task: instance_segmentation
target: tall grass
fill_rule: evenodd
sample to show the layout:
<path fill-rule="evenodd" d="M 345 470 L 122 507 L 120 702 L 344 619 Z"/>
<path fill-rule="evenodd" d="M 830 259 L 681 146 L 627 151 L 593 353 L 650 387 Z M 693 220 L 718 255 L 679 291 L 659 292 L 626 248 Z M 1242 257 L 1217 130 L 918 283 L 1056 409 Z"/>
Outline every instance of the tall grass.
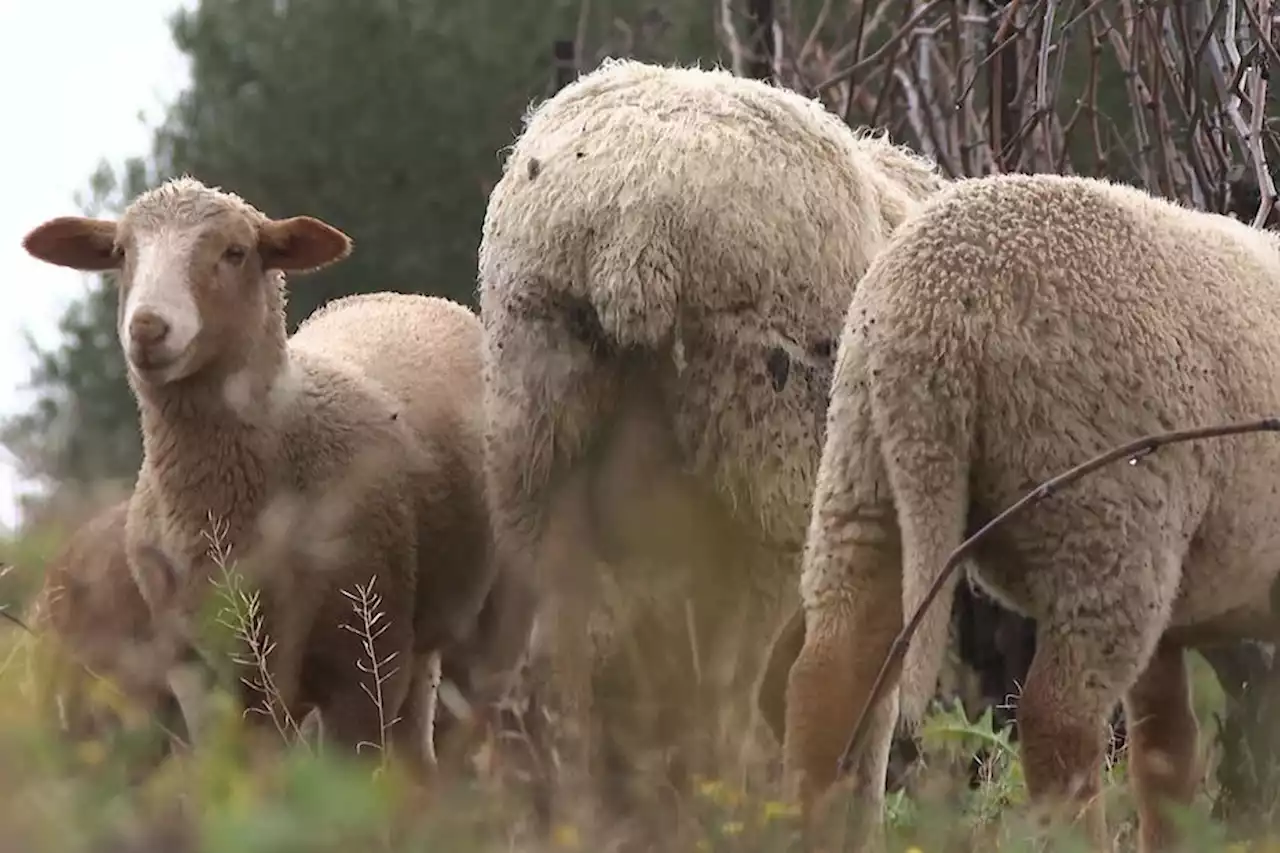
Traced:
<path fill-rule="evenodd" d="M 385 739 L 361 759 L 319 747 L 318 731 L 274 705 L 268 662 L 274 645 L 263 629 L 260 602 L 229 560 L 219 524 L 210 523 L 209 548 L 217 566 L 217 622 L 235 641 L 234 668 L 266 698 L 255 711 L 271 720 L 272 744 L 229 702 L 212 705 L 199 750 L 177 750 L 141 775 L 137 764 L 164 735 L 105 684 L 91 698 L 131 725 L 125 735 L 76 740 L 65 735 L 31 695 L 35 640 L 0 622 L 0 852 L 197 851 L 236 853 L 303 851 L 518 851 L 540 849 L 529 830 L 526 767 L 494 757 L 511 754 L 494 731 L 481 731 L 467 757 L 426 790 L 387 756 Z M 972 720 L 956 705 L 935 708 L 921 731 L 921 759 L 908 775 L 906 787 L 889 794 L 887 814 L 891 851 L 1016 851 L 1033 850 L 1021 766 L 1009 731 L 994 727 L 990 711 Z M 742 752 L 740 733 L 724 731 L 716 737 L 723 773 L 697 778 L 665 850 L 772 853 L 800 849 L 796 813 L 777 799 L 776 756 Z M 1184 817 L 1191 851 L 1280 850 L 1263 839 L 1249 846 L 1229 841 L 1227 829 L 1208 816 L 1214 796 L 1214 718 L 1222 709 L 1222 696 L 1207 665 L 1193 654 L 1191 666 L 1208 772 L 1193 808 Z M 374 654 L 374 640 L 386 626 L 374 584 L 345 591 L 353 609 L 347 629 L 360 636 L 365 655 L 353 663 L 365 679 L 367 695 L 382 710 L 381 685 L 401 662 Z M 38 586 L 40 567 L 61 543 L 45 529 L 3 544 L 0 559 L 18 566 L 0 578 L 0 602 L 19 610 Z M 1118 850 L 1133 849 L 1135 820 L 1123 754 L 1106 768 L 1105 803 Z M 552 850 L 587 850 L 601 828 L 568 823 L 554 827 L 548 844 Z M 986 755 L 977 788 L 966 783 L 974 754 Z M 1081 840 L 1064 830 L 1061 850 L 1086 850 Z M 383 735 L 394 720 L 383 715 Z"/>

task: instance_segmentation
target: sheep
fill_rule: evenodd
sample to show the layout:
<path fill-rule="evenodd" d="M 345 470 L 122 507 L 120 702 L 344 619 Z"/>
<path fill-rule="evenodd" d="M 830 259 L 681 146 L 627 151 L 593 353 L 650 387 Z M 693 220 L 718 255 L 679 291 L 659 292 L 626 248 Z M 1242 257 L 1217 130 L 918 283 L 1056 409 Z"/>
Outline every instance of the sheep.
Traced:
<path fill-rule="evenodd" d="M 484 496 L 481 327 L 474 313 L 445 299 L 398 293 L 363 294 L 329 302 L 286 337 L 284 273 L 318 270 L 347 256 L 352 241 L 340 231 L 312 217 L 269 218 L 240 197 L 183 175 L 137 197 L 117 221 L 60 216 L 30 231 L 23 244 L 34 258 L 83 270 L 116 271 L 121 294 L 118 331 L 142 425 L 144 458 L 129 505 L 125 530 L 128 561 L 153 617 L 176 612 L 190 621 L 224 562 L 233 562 L 260 591 L 262 628 L 274 646 L 266 662 L 270 684 L 249 692 L 272 704 L 284 721 L 301 719 L 304 704 L 319 708 L 326 737 L 351 749 L 387 741 L 418 769 L 426 763 L 425 710 L 431 658 L 470 630 L 491 580 L 489 525 Z M 383 618 L 374 627 L 381 685 L 357 669 L 371 664 L 362 648 L 362 626 L 347 595 L 379 596 Z M 140 558 L 148 548 L 164 556 L 167 572 Z M 381 702 L 371 702 L 363 688 L 379 688 Z"/>
<path fill-rule="evenodd" d="M 185 720 L 176 697 L 165 682 L 160 664 L 174 653 L 156 645 L 172 639 L 154 632 L 149 612 L 130 571 L 124 548 L 124 529 L 129 501 L 121 500 L 93 514 L 72 533 L 60 551 L 47 564 L 39 590 L 27 610 L 25 619 L 39 654 L 35 681 L 37 706 L 56 722 L 57 728 L 77 740 L 98 737 L 154 716 L 172 737 L 186 738 Z M 94 700 L 99 678 L 107 680 L 122 701 L 104 703 Z"/>
<path fill-rule="evenodd" d="M 957 182 L 934 197 L 873 261 L 850 303 L 841 340 L 802 570 L 806 638 L 789 675 L 783 784 L 812 827 L 828 811 L 839 754 L 892 640 L 962 538 L 1040 482 L 1104 450 L 1152 433 L 1279 412 L 1280 238 L 1221 215 L 1195 211 L 1129 186 L 1079 177 L 1008 175 Z M 1132 464 L 1107 467 L 1036 504 L 1000 528 L 967 566 L 972 579 L 1007 607 L 1036 619 L 1037 648 L 1016 712 L 1026 782 L 1036 813 L 1079 816 L 1096 850 L 1107 846 L 1099 794 L 1105 717 L 1121 702 L 1129 725 L 1129 766 L 1140 811 L 1140 850 L 1165 850 L 1177 840 L 1166 806 L 1189 804 L 1200 770 L 1183 648 L 1239 637 L 1275 638 L 1277 628 L 1269 604 L 1280 539 L 1280 508 L 1273 485 L 1280 474 L 1280 445 L 1268 436 L 1246 435 L 1169 447 Z M 922 621 L 885 699 L 872 709 L 865 745 L 851 770 L 852 800 L 870 813 L 857 829 L 866 845 L 882 844 L 883 779 L 894 720 L 916 723 L 936 679 L 954 576 Z"/>
<path fill-rule="evenodd" d="M 716 720 L 740 748 L 752 709 L 727 697 L 748 693 L 768 637 L 798 605 L 794 581 L 819 454 L 834 343 L 854 284 L 893 230 L 945 181 L 934 164 L 876 134 L 853 132 L 817 102 L 785 89 L 729 73 L 618 60 L 585 74 L 530 112 L 488 202 L 479 254 L 479 291 L 486 346 L 487 468 L 498 552 L 537 573 L 542 605 L 537 655 L 548 654 L 571 729 L 599 716 L 616 737 L 627 701 L 624 685 L 586 687 L 593 643 L 597 672 L 614 676 L 636 645 L 636 669 L 661 697 L 662 729 L 641 743 L 677 750 L 692 770 Z M 612 588 L 629 611 L 608 621 L 601 613 L 603 595 Z M 580 747 L 565 759 L 580 773 L 597 762 Z M 679 788 L 689 776 L 676 767 L 670 781 Z"/>

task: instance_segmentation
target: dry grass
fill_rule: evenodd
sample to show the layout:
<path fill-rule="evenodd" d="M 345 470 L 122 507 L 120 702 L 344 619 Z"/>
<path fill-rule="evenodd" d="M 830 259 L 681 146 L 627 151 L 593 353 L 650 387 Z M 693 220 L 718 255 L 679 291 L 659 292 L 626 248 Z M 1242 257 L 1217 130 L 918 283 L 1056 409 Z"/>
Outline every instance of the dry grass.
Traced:
<path fill-rule="evenodd" d="M 555 755 L 532 749 L 538 733 L 518 730 L 531 719 L 526 694 L 507 696 L 499 709 L 514 724 L 501 733 L 481 730 L 472 747 L 465 773 L 451 775 L 424 792 L 379 743 L 359 759 L 339 757 L 319 747 L 316 720 L 293 721 L 273 697 L 267 662 L 273 645 L 264 633 L 258 600 L 229 561 L 216 523 L 210 523 L 209 544 L 218 566 L 216 622 L 243 652 L 228 651 L 242 677 L 269 698 L 262 706 L 241 713 L 229 703 L 214 704 L 203 729 L 205 748 L 175 752 L 148 773 L 130 776 L 163 733 L 139 718 L 118 693 L 104 687 L 92 696 L 133 726 L 111 736 L 72 742 L 41 716 L 28 690 L 34 642 L 18 629 L 0 628 L 0 851 L 244 851 L 455 851 L 606 850 L 610 828 L 580 823 L 555 826 L 546 845 L 537 845 L 530 827 L 531 788 L 540 773 L 555 773 Z M 1021 768 L 1007 732 L 993 730 L 989 715 L 971 721 L 957 708 L 939 708 L 921 733 L 923 760 L 889 799 L 890 850 L 1030 850 Z M 715 748 L 723 772 L 697 779 L 663 850 L 773 853 L 800 849 L 794 811 L 777 800 L 777 753 L 744 751 L 741 731 L 718 731 Z M 1213 799 L 1214 717 L 1223 702 L 1208 666 L 1196 656 L 1192 663 L 1210 770 L 1189 818 L 1190 851 L 1262 850 L 1270 847 L 1231 845 L 1225 828 L 1208 817 Z M 364 674 L 368 698 L 381 708 L 380 686 L 399 662 L 373 655 L 373 641 L 386 625 L 374 585 L 347 591 L 353 614 L 347 628 L 361 637 L 366 655 L 351 664 Z M 57 539 L 35 530 L 0 554 L 20 567 L 0 579 L 0 601 L 17 604 L 34 590 L 40 564 L 57 548 Z M 1122 758 L 1107 769 L 1107 808 L 1120 850 L 1133 849 L 1133 812 Z M 267 715 L 277 748 L 267 748 L 243 714 Z M 964 781 L 975 752 L 986 748 L 983 784 L 972 790 Z M 535 707 L 536 721 L 553 730 L 558 720 L 552 712 Z M 441 705 L 459 707 L 445 685 Z"/>

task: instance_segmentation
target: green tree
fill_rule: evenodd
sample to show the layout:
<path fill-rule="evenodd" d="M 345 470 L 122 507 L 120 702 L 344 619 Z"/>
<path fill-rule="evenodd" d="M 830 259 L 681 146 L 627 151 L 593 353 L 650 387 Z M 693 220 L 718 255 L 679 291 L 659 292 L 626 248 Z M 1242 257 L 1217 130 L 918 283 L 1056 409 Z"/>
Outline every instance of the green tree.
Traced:
<path fill-rule="evenodd" d="M 136 409 L 126 384 L 124 363 L 116 340 L 117 293 L 113 276 L 102 276 L 83 298 L 72 303 L 59 319 L 60 346 L 44 351 L 28 336 L 27 343 L 37 359 L 28 382 L 37 399 L 30 410 L 8 420 L 0 431 L 0 440 L 18 457 L 24 475 L 71 488 L 103 480 L 121 478 L 131 481 L 142 457 Z M 78 202 L 85 216 L 117 214 L 129 199 L 147 187 L 153 178 L 143 160 L 134 157 L 117 171 L 104 161 L 90 178 L 88 198 Z"/>
<path fill-rule="evenodd" d="M 105 167 L 92 180 L 97 208 L 116 211 L 132 196 L 165 178 L 185 173 L 240 194 L 271 216 L 314 214 L 351 235 L 356 249 L 348 261 L 294 282 L 288 306 L 291 326 L 328 300 L 357 291 L 392 290 L 432 293 L 474 304 L 476 252 L 488 193 L 500 174 L 504 148 L 514 141 L 529 103 L 551 94 L 553 40 L 576 37 L 585 42 L 580 56 L 590 68 L 602 49 L 615 55 L 629 53 L 651 60 L 716 61 L 713 19 L 702 2 L 679 0 L 662 4 L 660 14 L 638 0 L 598 0 L 583 23 L 578 0 L 529 3 L 518 0 L 292 0 L 205 0 L 172 19 L 172 37 L 191 62 L 192 83 L 168 112 L 147 159 L 126 164 L 118 176 Z M 22 460 L 29 474 L 64 483 L 135 475 L 139 460 L 137 418 L 115 337 L 115 289 L 105 276 L 84 300 L 73 305 L 62 319 L 62 342 L 49 352 L 34 347 L 38 363 L 30 380 L 37 399 L 32 409 L 7 423 L 2 439 Z"/>

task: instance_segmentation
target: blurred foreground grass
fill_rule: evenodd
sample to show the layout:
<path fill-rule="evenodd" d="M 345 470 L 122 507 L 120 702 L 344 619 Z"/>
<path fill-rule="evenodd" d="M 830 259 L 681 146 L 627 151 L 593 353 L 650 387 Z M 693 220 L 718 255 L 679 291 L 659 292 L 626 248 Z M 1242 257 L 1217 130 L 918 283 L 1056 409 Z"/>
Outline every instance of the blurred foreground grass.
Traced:
<path fill-rule="evenodd" d="M 192 754 L 175 754 L 141 780 L 129 768 L 162 735 L 137 719 L 135 728 L 110 739 L 68 744 L 38 712 L 31 698 L 32 644 L 23 633 L 0 623 L 0 853 L 207 851 L 211 853 L 277 853 L 366 850 L 471 853 L 536 849 L 526 838 L 527 800 L 497 772 L 483 772 L 443 781 L 429 792 L 413 787 L 393 767 L 378 771 L 299 744 L 283 750 L 257 748 L 235 712 L 223 707 L 214 726 L 211 747 Z M 971 721 L 957 708 L 939 708 L 922 731 L 923 764 L 913 771 L 907 789 L 889 794 L 890 851 L 1031 851 L 1021 768 L 1007 732 L 993 730 L 989 714 Z M 700 779 L 667 849 L 735 853 L 799 850 L 793 811 L 774 799 L 747 794 L 719 779 Z M 1280 851 L 1280 841 L 1234 842 L 1208 815 L 1214 793 L 1215 715 L 1222 710 L 1222 694 L 1207 663 L 1192 655 L 1193 681 L 1208 769 L 1194 806 L 1185 817 L 1189 851 Z M 41 565 L 59 549 L 67 524 L 46 524 L 0 546 L 0 561 L 17 567 L 0 580 L 0 603 L 19 613 L 39 585 Z M 1135 822 L 1122 756 L 1107 770 L 1106 809 L 1118 850 L 1133 850 Z M 589 850 L 586 827 L 558 826 L 553 833 L 552 850 Z M 963 781 L 974 752 L 987 749 L 982 786 L 972 789 Z M 1067 832 L 1062 839 L 1064 853 L 1087 848 Z M 98 699 L 112 701 L 105 689 Z"/>

